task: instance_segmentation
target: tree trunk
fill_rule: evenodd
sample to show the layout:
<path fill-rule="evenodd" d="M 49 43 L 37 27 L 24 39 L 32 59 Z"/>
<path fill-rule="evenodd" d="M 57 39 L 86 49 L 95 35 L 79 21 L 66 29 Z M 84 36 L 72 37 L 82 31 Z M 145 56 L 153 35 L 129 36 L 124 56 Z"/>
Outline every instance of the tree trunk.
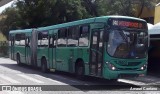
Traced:
<path fill-rule="evenodd" d="M 143 11 L 144 7 L 144 1 L 142 1 L 141 5 L 142 5 L 139 13 L 137 17 L 139 18 L 141 15 Z"/>

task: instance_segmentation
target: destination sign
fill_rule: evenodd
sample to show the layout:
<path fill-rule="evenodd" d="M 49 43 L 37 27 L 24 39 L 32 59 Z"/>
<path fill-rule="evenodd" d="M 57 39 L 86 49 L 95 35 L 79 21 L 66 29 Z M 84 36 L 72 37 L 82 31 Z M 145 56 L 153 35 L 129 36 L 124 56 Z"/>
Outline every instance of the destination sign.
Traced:
<path fill-rule="evenodd" d="M 124 19 L 126 20 L 120 19 L 110 19 L 109 21 L 109 25 L 113 27 L 122 27 L 133 28 L 142 29 L 146 29 L 146 23 L 142 21 L 139 21 L 135 20 L 137 21 L 133 20 L 128 20 Z"/>

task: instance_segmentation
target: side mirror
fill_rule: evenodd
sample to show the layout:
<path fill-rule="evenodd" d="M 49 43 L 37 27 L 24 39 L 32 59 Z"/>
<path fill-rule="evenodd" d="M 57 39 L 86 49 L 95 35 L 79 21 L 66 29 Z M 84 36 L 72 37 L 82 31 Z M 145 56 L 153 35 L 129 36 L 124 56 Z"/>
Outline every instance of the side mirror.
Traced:
<path fill-rule="evenodd" d="M 26 44 L 26 47 L 30 47 L 29 44 Z"/>

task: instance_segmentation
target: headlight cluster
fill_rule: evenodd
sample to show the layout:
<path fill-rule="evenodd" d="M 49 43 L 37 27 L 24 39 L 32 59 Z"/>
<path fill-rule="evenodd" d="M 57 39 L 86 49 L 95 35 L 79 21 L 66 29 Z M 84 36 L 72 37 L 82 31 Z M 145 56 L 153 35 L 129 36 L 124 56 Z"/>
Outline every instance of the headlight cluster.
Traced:
<path fill-rule="evenodd" d="M 145 70 L 147 67 L 147 65 L 145 64 L 139 68 L 141 69 L 139 70 Z"/>
<path fill-rule="evenodd" d="M 107 65 L 109 69 L 113 71 L 118 70 L 119 70 L 119 69 L 115 67 L 116 66 L 108 62 L 106 62 Z M 142 71 L 146 69 L 147 69 L 147 64 L 144 64 L 144 65 L 139 68 L 140 69 L 136 68 L 139 70 L 143 70 Z"/>
<path fill-rule="evenodd" d="M 108 62 L 105 63 L 107 64 L 109 69 L 114 71 L 115 69 L 116 71 L 116 67 L 112 64 Z"/>

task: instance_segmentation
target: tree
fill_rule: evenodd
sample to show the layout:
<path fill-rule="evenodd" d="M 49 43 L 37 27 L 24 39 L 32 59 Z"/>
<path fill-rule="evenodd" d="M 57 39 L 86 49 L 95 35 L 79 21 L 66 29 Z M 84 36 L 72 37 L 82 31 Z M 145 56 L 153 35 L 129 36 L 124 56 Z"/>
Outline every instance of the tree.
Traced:
<path fill-rule="evenodd" d="M 122 15 L 129 16 L 140 17 L 140 16 L 142 13 L 144 8 L 147 7 L 145 8 L 150 9 L 154 7 L 156 3 L 158 3 L 160 0 L 99 0 L 99 4 L 98 8 L 101 15 Z M 138 12 L 138 15 L 135 14 Z M 140 7 L 139 9 L 137 8 Z"/>
<path fill-rule="evenodd" d="M 81 0 L 22 0 L 24 1 L 20 0 L 17 3 L 17 8 L 18 8 L 21 15 L 25 21 L 29 23 L 28 26 L 28 28 L 35 28 L 37 27 L 51 25 L 66 22 L 72 21 L 85 18 L 89 16 L 88 15 L 85 9 L 81 4 Z"/>
<path fill-rule="evenodd" d="M 18 29 L 35 28 L 40 27 L 57 24 L 67 22 L 73 21 L 90 17 L 89 12 L 88 14 L 85 8 L 82 4 L 81 0 L 18 0 L 15 6 L 8 9 L 1 14 L 6 16 L 2 19 L 1 20 L 0 25 L 0 29 L 7 37 L 9 31 L 14 29 Z"/>
<path fill-rule="evenodd" d="M 4 11 L 2 15 L 6 15 L 5 16 L 2 20 L 1 18 L 0 26 L 0 30 L 7 36 L 8 36 L 8 31 L 12 29 L 19 29 L 34 28 L 57 24 L 67 22 L 83 19 L 91 17 L 94 17 L 106 15 L 121 15 L 139 17 L 143 11 L 144 7 L 150 8 L 151 7 L 160 1 L 160 0 L 18 0 L 15 6 Z M 137 13 L 137 6 L 140 6 L 138 15 L 134 15 Z"/>
<path fill-rule="evenodd" d="M 139 6 L 140 6 L 140 10 L 137 16 L 138 17 L 140 17 L 145 7 L 148 9 L 154 8 L 155 4 L 156 3 L 152 0 L 138 0 L 136 4 Z"/>
<path fill-rule="evenodd" d="M 82 3 L 82 4 L 86 9 L 89 14 L 94 17 L 95 17 L 99 16 L 98 8 L 99 0 L 83 0 Z"/>
<path fill-rule="evenodd" d="M 8 32 L 11 30 L 22 28 L 24 26 L 25 26 L 26 23 L 22 20 L 20 14 L 18 14 L 18 10 L 14 7 L 10 7 L 12 8 L 7 8 L 1 15 L 2 19 L 1 17 L 0 26 L 0 30 L 8 39 Z"/>
<path fill-rule="evenodd" d="M 130 16 L 134 16 L 133 12 L 132 8 L 133 10 L 132 2 L 131 1 L 133 0 L 95 0 L 96 3 L 97 1 L 97 10 L 99 13 L 97 14 L 102 15 L 121 15 Z"/>

